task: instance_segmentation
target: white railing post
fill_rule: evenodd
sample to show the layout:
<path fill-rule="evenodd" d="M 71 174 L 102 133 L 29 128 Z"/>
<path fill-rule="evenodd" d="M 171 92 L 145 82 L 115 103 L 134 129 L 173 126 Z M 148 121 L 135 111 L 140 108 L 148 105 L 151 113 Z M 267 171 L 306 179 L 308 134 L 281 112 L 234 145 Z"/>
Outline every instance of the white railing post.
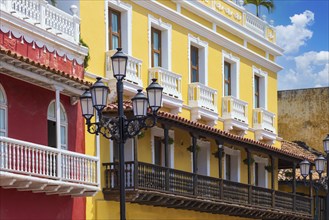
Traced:
<path fill-rule="evenodd" d="M 70 10 L 72 12 L 73 20 L 73 37 L 75 42 L 79 42 L 80 40 L 80 19 L 77 15 L 78 7 L 75 5 L 71 5 Z"/>
<path fill-rule="evenodd" d="M 46 24 L 45 26 L 45 22 L 46 18 L 45 19 L 46 8 L 48 4 L 49 3 L 43 0 L 39 0 L 40 6 L 40 18 L 39 16 L 40 21 L 39 22 L 41 27 L 44 28 L 45 28 Z"/>

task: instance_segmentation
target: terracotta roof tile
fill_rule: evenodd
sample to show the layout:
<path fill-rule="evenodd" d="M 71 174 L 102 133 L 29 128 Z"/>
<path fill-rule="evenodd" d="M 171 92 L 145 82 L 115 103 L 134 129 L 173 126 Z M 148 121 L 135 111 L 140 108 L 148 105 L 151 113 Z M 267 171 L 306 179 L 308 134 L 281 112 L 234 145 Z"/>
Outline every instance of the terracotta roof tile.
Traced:
<path fill-rule="evenodd" d="M 238 136 L 216 128 L 197 122 L 187 119 L 178 115 L 162 111 L 158 111 L 158 117 L 166 120 L 170 120 L 179 123 L 184 124 L 184 125 L 207 131 L 216 135 L 220 135 L 234 140 L 239 141 L 250 144 L 252 144 L 265 149 L 276 152 L 296 158 L 302 160 L 305 158 L 311 158 L 307 152 L 303 151 L 296 147 L 295 150 L 290 150 L 286 141 L 283 150 L 264 143 L 247 138 Z M 105 109 L 105 111 L 110 111 L 114 112 L 117 111 L 117 103 L 113 103 L 108 105 Z M 131 101 L 124 101 L 124 110 L 128 111 L 132 110 L 132 105 Z"/>
<path fill-rule="evenodd" d="M 52 73 L 68 79 L 83 85 L 89 87 L 92 85 L 92 82 L 87 81 L 80 78 L 72 75 L 63 71 L 57 70 L 59 69 L 52 68 L 48 66 L 32 60 L 8 49 L 7 49 L 0 45 L 0 54 L 6 55 L 28 64 Z"/>

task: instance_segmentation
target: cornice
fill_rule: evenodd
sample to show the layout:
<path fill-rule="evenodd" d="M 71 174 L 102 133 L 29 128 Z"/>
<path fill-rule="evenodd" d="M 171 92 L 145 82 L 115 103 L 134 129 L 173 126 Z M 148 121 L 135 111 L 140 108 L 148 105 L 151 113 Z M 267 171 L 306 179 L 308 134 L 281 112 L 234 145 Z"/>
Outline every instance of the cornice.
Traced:
<path fill-rule="evenodd" d="M 185 27 L 201 36 L 202 36 L 217 44 L 222 46 L 264 67 L 274 72 L 277 72 L 283 69 L 282 67 L 275 63 L 259 55 L 254 52 L 249 50 L 229 39 L 188 18 L 167 7 L 166 7 L 159 3 L 153 0 L 149 1 L 145 1 L 133 0 L 133 2 L 151 11 L 160 15 L 161 16 L 165 17 L 173 22 Z"/>
<path fill-rule="evenodd" d="M 224 16 L 205 5 L 197 1 L 191 1 L 171 0 L 174 2 L 179 2 L 181 6 L 184 6 L 192 11 L 197 14 L 202 14 L 202 16 L 208 20 L 217 24 L 234 34 L 249 42 L 254 44 L 262 49 L 271 53 L 276 56 L 281 56 L 283 52 L 283 49 L 277 45 L 267 40 L 263 37 L 261 37 L 257 34 L 245 27 L 239 24 Z"/>
<path fill-rule="evenodd" d="M 88 53 L 88 48 L 84 47 L 79 44 L 60 37 L 41 28 L 37 26 L 9 14 L 6 12 L 1 10 L 0 17 L 0 24 L 2 24 L 10 27 L 11 26 L 16 30 L 18 30 L 23 33 L 25 33 L 29 36 L 33 36 L 36 38 L 35 39 L 50 43 L 51 44 L 56 45 L 57 48 L 63 48 L 63 50 L 67 50 L 71 52 L 69 53 L 74 53 L 78 56 L 86 56 Z"/>

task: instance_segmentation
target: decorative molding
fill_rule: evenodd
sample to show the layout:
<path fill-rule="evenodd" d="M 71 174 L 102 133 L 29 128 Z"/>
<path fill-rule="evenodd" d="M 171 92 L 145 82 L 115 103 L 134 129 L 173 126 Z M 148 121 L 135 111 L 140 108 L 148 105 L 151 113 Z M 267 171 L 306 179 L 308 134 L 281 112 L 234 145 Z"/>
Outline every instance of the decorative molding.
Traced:
<path fill-rule="evenodd" d="M 229 49 L 230 50 L 274 72 L 281 71 L 282 67 L 273 62 L 266 59 L 266 58 L 259 55 L 223 36 L 200 24 L 184 16 L 169 8 L 162 5 L 156 1 L 138 1 L 134 0 L 133 2 L 149 10 L 153 11 L 161 16 L 165 17 L 182 26 L 204 37 L 217 44 Z M 273 44 L 270 45 L 277 47 L 277 49 L 270 48 L 264 45 L 262 48 L 267 48 L 272 54 L 276 54 L 281 55 L 282 53 L 280 48 Z M 250 36 L 247 38 L 252 42 L 258 39 L 257 34 Z M 211 17 L 214 12 L 211 8 L 208 8 L 210 11 L 207 16 Z M 183 1 L 179 3 L 195 3 L 188 1 Z M 242 26 L 238 28 L 243 28 L 244 31 L 248 32 L 248 30 Z M 227 19 L 226 26 L 233 25 L 227 23 L 230 19 Z M 218 22 L 218 17 L 213 21 Z M 266 45 L 270 42 L 266 41 Z M 219 15 L 214 14 L 215 17 Z M 219 22 L 220 25 L 223 24 Z"/>
<path fill-rule="evenodd" d="M 239 91 L 240 85 L 239 87 L 240 71 L 240 58 L 236 56 L 235 56 L 231 53 L 229 53 L 224 50 L 222 50 L 222 78 L 223 82 L 222 84 L 223 92 L 222 94 L 224 98 L 224 81 L 225 83 L 224 76 L 224 62 L 226 61 L 232 64 L 233 64 L 233 68 L 231 68 L 231 76 L 233 80 L 232 80 L 234 83 L 232 87 L 230 87 L 234 90 L 233 92 L 231 91 L 232 96 L 233 96 L 238 99 L 239 99 Z M 233 78 L 232 76 L 233 74 Z"/>

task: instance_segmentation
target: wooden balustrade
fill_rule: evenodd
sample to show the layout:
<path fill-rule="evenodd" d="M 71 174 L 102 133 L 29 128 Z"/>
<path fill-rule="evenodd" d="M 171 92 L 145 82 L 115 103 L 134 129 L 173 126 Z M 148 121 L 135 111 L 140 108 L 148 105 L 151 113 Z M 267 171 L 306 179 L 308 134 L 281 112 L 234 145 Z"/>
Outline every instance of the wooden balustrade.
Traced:
<path fill-rule="evenodd" d="M 269 189 L 212 177 L 200 175 L 155 165 L 142 162 L 125 162 L 125 176 L 126 188 L 131 188 L 144 190 L 170 193 L 185 196 L 196 196 L 199 198 L 210 199 L 220 201 L 227 201 L 233 203 L 250 205 L 260 207 L 267 207 L 282 210 L 295 211 L 307 214 L 311 214 L 311 198 L 290 193 L 277 191 Z M 118 173 L 118 163 L 105 163 L 105 186 L 104 190 L 118 190 Z"/>

